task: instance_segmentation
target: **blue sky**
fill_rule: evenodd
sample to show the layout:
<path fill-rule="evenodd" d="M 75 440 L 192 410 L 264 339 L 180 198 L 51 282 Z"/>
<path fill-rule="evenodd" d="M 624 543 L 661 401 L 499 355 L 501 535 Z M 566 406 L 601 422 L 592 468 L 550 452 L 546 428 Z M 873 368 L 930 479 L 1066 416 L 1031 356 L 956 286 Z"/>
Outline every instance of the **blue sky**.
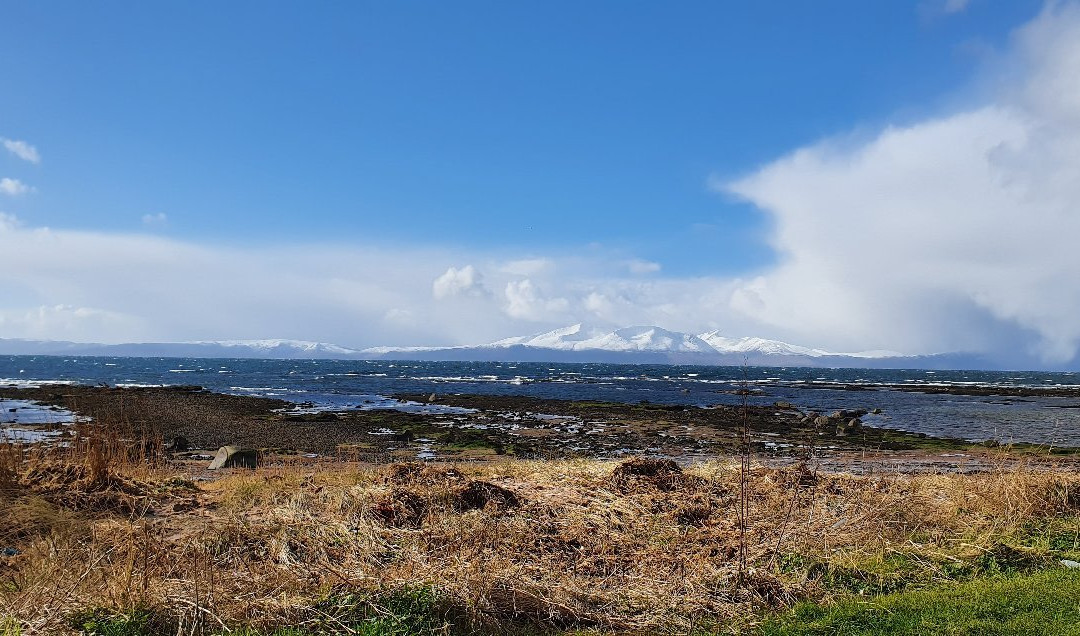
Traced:
<path fill-rule="evenodd" d="M 785 189 L 798 179 L 764 189 L 761 177 L 804 148 L 851 154 L 839 163 L 850 165 L 892 129 L 912 129 L 991 106 L 1020 107 L 1015 94 L 1039 74 L 1037 42 L 1022 31 L 1073 23 L 1073 3 L 917 0 L 910 2 L 464 2 L 5 3 L 0 27 L 0 137 L 34 146 L 41 158 L 36 164 L 10 152 L 0 159 L 0 175 L 21 185 L 0 201 L 12 233 L 47 228 L 72 240 L 133 241 L 137 254 L 111 265 L 88 249 L 83 264 L 118 274 L 108 289 L 88 290 L 73 272 L 33 270 L 0 278 L 0 336 L 114 340 L 276 336 L 335 340 L 351 345 L 445 343 L 491 340 L 579 320 L 622 325 L 649 319 L 671 328 L 802 339 L 810 346 L 928 350 L 986 348 L 1002 337 L 1038 356 L 1049 337 L 1067 358 L 1080 335 L 1052 335 L 1057 317 L 1022 317 L 967 282 L 932 300 L 898 293 L 895 303 L 923 303 L 918 333 L 896 335 L 893 325 L 829 326 L 828 316 L 806 327 L 781 318 L 794 299 L 757 309 L 746 304 L 790 262 L 829 259 L 801 256 L 785 239 L 794 215 L 838 223 L 829 210 L 793 213 Z M 144 288 L 124 281 L 125 267 L 149 272 L 139 258 L 181 250 L 206 269 L 154 269 L 160 281 L 214 275 L 252 289 L 244 264 L 266 261 L 267 276 L 340 282 L 275 321 L 243 313 L 273 308 L 270 296 L 254 294 L 230 314 L 225 290 L 206 295 L 170 282 L 192 305 L 221 305 L 217 318 L 158 316 L 123 299 Z M 57 307 L 90 312 L 95 320 L 32 321 Z M 834 304 L 877 302 L 842 281 Z M 957 335 L 928 336 L 938 322 L 959 319 L 966 325 Z M 833 185 L 837 192 L 858 191 L 858 175 L 847 174 Z M 870 215 L 888 214 L 854 198 L 845 203 Z"/>
<path fill-rule="evenodd" d="M 708 175 L 744 173 L 794 147 L 852 127 L 926 112 L 968 80 L 982 50 L 1001 46 L 1009 30 L 1038 12 L 1037 2 L 975 2 L 957 15 L 907 2 L 624 3 L 614 2 L 343 3 L 8 3 L 0 33 L 0 59 L 7 60 L 0 118 L 7 136 L 30 139 L 49 154 L 47 163 L 21 175 L 39 191 L 17 208 L 26 223 L 116 231 L 138 229 L 144 214 L 166 213 L 168 235 L 226 243 L 291 240 L 297 235 L 346 241 L 447 242 L 473 247 L 534 251 L 572 249 L 595 242 L 632 251 L 678 275 L 738 272 L 772 260 L 761 236 L 764 219 L 750 207 L 708 191 Z"/>

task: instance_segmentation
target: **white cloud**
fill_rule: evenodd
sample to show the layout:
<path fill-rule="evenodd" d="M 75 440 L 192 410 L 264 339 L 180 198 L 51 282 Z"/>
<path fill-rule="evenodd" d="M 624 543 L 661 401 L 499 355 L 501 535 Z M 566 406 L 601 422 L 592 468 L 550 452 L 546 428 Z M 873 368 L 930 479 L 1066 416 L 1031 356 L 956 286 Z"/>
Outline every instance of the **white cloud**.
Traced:
<path fill-rule="evenodd" d="M 544 295 L 533 283 L 530 279 L 507 282 L 504 292 L 506 300 L 505 311 L 510 317 L 533 321 L 546 321 L 564 319 L 570 304 L 568 300 L 560 297 L 550 298 Z"/>
<path fill-rule="evenodd" d="M 397 325 L 405 324 L 406 325 L 411 325 L 415 324 L 416 318 L 415 313 L 407 309 L 395 308 L 391 308 L 384 314 L 383 319 L 385 321 Z"/>
<path fill-rule="evenodd" d="M 662 266 L 658 263 L 639 259 L 633 259 L 626 262 L 626 269 L 632 274 L 647 274 L 659 272 Z"/>
<path fill-rule="evenodd" d="M 697 329 L 728 318 L 719 302 L 725 283 L 709 279 L 682 281 L 622 279 L 611 273 L 624 270 L 625 254 L 596 254 L 590 257 L 552 255 L 535 276 L 525 279 L 500 271 L 506 260 L 501 256 L 419 247 L 338 246 L 323 244 L 270 245 L 260 249 L 202 245 L 148 234 L 112 234 L 24 227 L 11 215 L 0 215 L 0 244 L 4 245 L 5 264 L 0 270 L 0 310 L 5 317 L 4 336 L 115 342 L 133 340 L 191 340 L 281 337 L 327 341 L 352 346 L 480 343 L 572 323 L 587 315 L 586 301 L 593 292 L 610 299 L 612 320 L 621 324 L 656 323 L 675 329 Z M 93 307 L 103 312 L 95 320 L 26 319 L 40 307 Z"/>
<path fill-rule="evenodd" d="M 33 191 L 33 188 L 18 180 L 6 177 L 0 179 L 0 192 L 9 196 L 19 196 Z"/>
<path fill-rule="evenodd" d="M 441 275 L 433 281 L 432 286 L 433 296 L 437 299 L 466 296 L 471 297 L 482 297 L 488 295 L 488 290 L 484 287 L 482 274 L 471 265 L 467 265 L 459 269 L 450 267 Z"/>
<path fill-rule="evenodd" d="M 589 293 L 585 298 L 583 304 L 585 309 L 592 314 L 598 316 L 608 318 L 613 308 L 613 304 L 604 294 L 593 291 Z"/>
<path fill-rule="evenodd" d="M 510 261 L 503 264 L 499 267 L 499 271 L 510 275 L 526 277 L 533 276 L 552 270 L 555 265 L 551 259 L 545 258 L 533 258 Z"/>
<path fill-rule="evenodd" d="M 967 8 L 970 3 L 970 0 L 945 0 L 942 9 L 945 14 L 953 14 L 963 12 Z"/>
<path fill-rule="evenodd" d="M 2 212 L 0 212 L 0 232 L 7 231 L 12 231 L 21 225 L 16 216 Z"/>
<path fill-rule="evenodd" d="M 971 0 L 922 0 L 917 6 L 917 11 L 920 17 L 924 20 L 934 20 L 957 15 L 966 11 L 971 3 Z"/>
<path fill-rule="evenodd" d="M 167 224 L 168 218 L 165 213 L 160 212 L 155 214 L 144 214 L 141 219 L 143 225 L 151 227 L 160 227 Z"/>
<path fill-rule="evenodd" d="M 33 146 L 24 141 L 0 138 L 0 141 L 7 150 L 19 158 L 28 162 L 36 164 L 40 163 L 40 155 L 37 149 Z"/>
<path fill-rule="evenodd" d="M 0 309 L 0 329 L 7 333 L 30 339 L 64 339 L 78 341 L 91 341 L 105 330 L 125 334 L 128 340 L 139 340 L 144 330 L 141 321 L 134 317 L 92 307 L 80 307 L 62 305 L 42 306 L 25 309 Z"/>
<path fill-rule="evenodd" d="M 1052 4 L 1014 36 L 1012 62 L 1023 70 L 994 99 L 980 106 L 904 126 L 893 126 L 858 144 L 825 141 L 796 151 L 725 187 L 772 215 L 776 227 L 772 240 L 783 262 L 774 270 L 739 285 L 731 298 L 734 308 L 771 326 L 798 332 L 809 341 L 926 351 L 959 348 L 990 350 L 1034 345 L 1047 362 L 1062 362 L 1074 357 L 1080 344 L 1080 290 L 1080 251 L 1074 247 L 1080 230 L 1080 14 L 1076 4 Z"/>

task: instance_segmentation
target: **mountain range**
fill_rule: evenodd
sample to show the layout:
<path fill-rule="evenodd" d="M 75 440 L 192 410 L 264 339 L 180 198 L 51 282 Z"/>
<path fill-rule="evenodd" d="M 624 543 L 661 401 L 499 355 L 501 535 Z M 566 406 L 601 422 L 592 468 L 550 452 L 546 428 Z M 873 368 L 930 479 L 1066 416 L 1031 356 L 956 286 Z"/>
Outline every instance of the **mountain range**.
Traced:
<path fill-rule="evenodd" d="M 987 368 L 986 362 L 966 354 L 940 354 L 925 356 L 909 356 L 887 351 L 839 353 L 754 337 L 730 338 L 713 331 L 696 335 L 666 330 L 656 326 L 634 326 L 609 331 L 577 324 L 530 336 L 512 337 L 482 345 L 439 347 L 380 347 L 354 349 L 326 343 L 282 339 L 108 344 L 12 339 L 0 339 L 0 354 L 141 357 L 317 359 L 560 362 L 727 365 L 877 368 Z"/>

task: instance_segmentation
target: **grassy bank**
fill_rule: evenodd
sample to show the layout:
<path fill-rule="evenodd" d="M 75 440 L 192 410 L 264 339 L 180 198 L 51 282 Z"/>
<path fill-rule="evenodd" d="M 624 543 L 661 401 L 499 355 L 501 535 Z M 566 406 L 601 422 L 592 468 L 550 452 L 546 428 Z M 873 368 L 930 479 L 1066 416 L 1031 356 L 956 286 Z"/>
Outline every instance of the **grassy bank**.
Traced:
<path fill-rule="evenodd" d="M 0 449 L 0 634 L 269 634 L 664 633 L 938 633 L 944 624 L 959 624 L 971 634 L 992 624 L 1010 634 L 1028 625 L 1067 626 L 1078 580 L 1059 561 L 1080 559 L 1080 478 L 1067 470 L 1032 469 L 1013 461 L 990 473 L 856 476 L 818 474 L 806 466 L 741 470 L 738 462 L 709 462 L 685 470 L 665 461 L 510 461 L 472 465 L 365 465 L 326 461 L 318 471 L 299 464 L 208 474 L 200 466 L 159 463 L 123 451 L 121 441 L 87 435 L 69 449 Z M 743 501 L 748 505 L 745 525 L 739 521 Z"/>
<path fill-rule="evenodd" d="M 760 627 L 763 636 L 783 636 L 855 634 L 968 634 L 1067 635 L 1080 634 L 1080 571 L 1059 569 L 1030 575 L 1016 575 L 975 580 L 969 582 L 871 598 L 848 598 L 832 604 L 803 602 L 790 611 L 769 619 Z"/>

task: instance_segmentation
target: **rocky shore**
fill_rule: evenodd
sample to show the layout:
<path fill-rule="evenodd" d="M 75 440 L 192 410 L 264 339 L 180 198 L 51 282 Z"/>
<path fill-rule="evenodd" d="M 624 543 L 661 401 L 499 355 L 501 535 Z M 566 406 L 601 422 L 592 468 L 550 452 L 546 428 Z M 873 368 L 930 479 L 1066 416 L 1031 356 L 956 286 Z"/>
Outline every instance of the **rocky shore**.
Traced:
<path fill-rule="evenodd" d="M 410 459 L 482 461 L 501 457 L 522 459 L 611 458 L 640 455 L 665 456 L 684 462 L 734 455 L 742 448 L 744 427 L 749 430 L 751 451 L 765 461 L 781 464 L 811 459 L 840 470 L 931 470 L 977 467 L 990 449 L 962 441 L 865 426 L 858 417 L 864 412 L 807 413 L 784 401 L 770 406 L 722 406 L 706 408 L 643 403 L 624 404 L 543 399 L 515 396 L 404 394 L 392 396 L 402 404 L 423 405 L 428 412 L 359 408 L 330 411 L 276 399 L 220 394 L 192 386 L 114 388 L 101 386 L 49 385 L 36 388 L 1 388 L 0 400 L 21 400 L 70 411 L 91 420 L 83 424 L 37 424 L 62 440 L 82 426 L 107 426 L 122 438 L 166 445 L 177 458 L 201 459 L 226 445 L 257 449 L 266 456 L 301 456 L 380 463 Z M 1057 449 L 1058 456 L 1072 456 L 1071 449 Z"/>

